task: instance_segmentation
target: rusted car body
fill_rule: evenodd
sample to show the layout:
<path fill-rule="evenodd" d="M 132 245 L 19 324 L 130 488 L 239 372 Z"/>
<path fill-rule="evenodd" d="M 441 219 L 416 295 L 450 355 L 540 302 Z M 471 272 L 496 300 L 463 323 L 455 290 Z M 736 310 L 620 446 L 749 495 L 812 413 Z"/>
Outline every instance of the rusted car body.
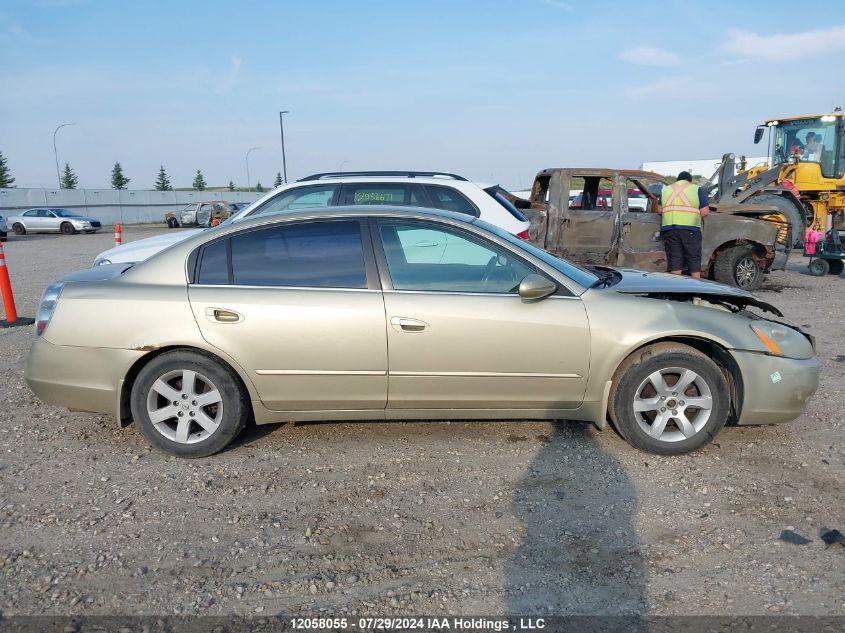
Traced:
<path fill-rule="evenodd" d="M 180 226 L 211 226 L 214 220 L 221 222 L 237 211 L 227 201 L 200 201 L 190 203 L 180 210 L 176 212 L 169 212 L 165 214 L 165 222 L 171 228 L 176 228 Z"/>
<path fill-rule="evenodd" d="M 552 168 L 540 171 L 534 180 L 529 208 L 523 210 L 531 222 L 529 241 L 556 255 L 584 264 L 619 266 L 654 271 L 666 271 L 666 258 L 660 233 L 661 217 L 656 211 L 659 192 L 665 182 L 659 174 L 637 170 Z M 766 210 L 720 204 L 704 221 L 701 275 L 752 290 L 762 284 L 762 273 L 785 264 L 785 256 L 776 257 L 778 229 L 776 225 L 747 215 Z M 725 271 L 733 268 L 737 258 L 748 267 L 754 264 L 756 269 L 748 280 L 729 279 Z M 630 204 L 631 191 L 640 191 L 649 199 L 644 209 L 641 195 L 637 194 L 636 204 Z M 583 190 L 576 202 L 569 192 L 573 190 Z M 613 191 L 609 202 L 607 190 Z M 603 205 L 596 204 L 600 197 Z"/>

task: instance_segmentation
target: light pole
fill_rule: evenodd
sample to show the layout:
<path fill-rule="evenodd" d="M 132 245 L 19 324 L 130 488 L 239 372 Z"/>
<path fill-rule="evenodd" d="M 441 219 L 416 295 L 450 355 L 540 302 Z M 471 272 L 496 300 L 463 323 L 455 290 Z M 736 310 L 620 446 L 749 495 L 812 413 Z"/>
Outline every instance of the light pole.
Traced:
<path fill-rule="evenodd" d="M 345 164 L 351 162 L 350 158 L 346 160 L 343 160 L 340 164 L 338 172 L 343 172 L 343 168 Z"/>
<path fill-rule="evenodd" d="M 250 177 L 249 168 L 249 155 L 253 150 L 261 149 L 260 145 L 259 147 L 254 147 L 249 149 L 246 153 L 246 159 L 245 157 L 247 175 L 248 187 L 248 191 L 251 191 Z"/>
<path fill-rule="evenodd" d="M 60 189 L 61 187 L 61 178 L 58 158 L 56 144 L 56 135 L 59 130 L 64 127 L 76 125 L 75 123 L 63 123 L 57 127 L 54 131 L 54 136 L 53 140 L 54 148 L 55 162 L 56 160 L 57 178 Z"/>
<path fill-rule="evenodd" d="M 280 123 L 281 146 L 282 158 L 283 173 L 284 183 L 287 184 L 286 162 L 285 149 L 284 134 L 283 119 L 283 115 L 289 113 L 289 111 L 280 111 L 279 115 Z"/>

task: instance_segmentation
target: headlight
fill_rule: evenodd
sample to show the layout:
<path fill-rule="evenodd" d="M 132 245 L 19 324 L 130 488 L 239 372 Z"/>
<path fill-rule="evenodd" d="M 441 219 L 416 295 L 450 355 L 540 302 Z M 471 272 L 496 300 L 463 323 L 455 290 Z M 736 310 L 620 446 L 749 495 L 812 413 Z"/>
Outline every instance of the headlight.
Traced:
<path fill-rule="evenodd" d="M 57 282 L 48 286 L 42 296 L 36 319 L 36 333 L 39 337 L 46 330 L 55 308 L 65 282 Z"/>
<path fill-rule="evenodd" d="M 760 320 L 749 324 L 752 330 L 763 344 L 768 352 L 774 355 L 797 359 L 811 358 L 814 354 L 813 345 L 802 333 L 788 326 L 770 321 Z"/>
<path fill-rule="evenodd" d="M 94 267 L 102 265 L 110 264 L 112 263 L 109 259 L 105 258 L 96 258 L 94 262 Z"/>

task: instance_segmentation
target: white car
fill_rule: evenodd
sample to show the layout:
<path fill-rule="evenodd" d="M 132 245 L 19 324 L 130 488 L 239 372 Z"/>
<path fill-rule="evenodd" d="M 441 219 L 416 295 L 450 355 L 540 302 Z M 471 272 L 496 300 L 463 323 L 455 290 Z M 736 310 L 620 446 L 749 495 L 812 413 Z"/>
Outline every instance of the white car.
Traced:
<path fill-rule="evenodd" d="M 482 186 L 457 175 L 441 172 L 368 171 L 364 172 L 338 172 L 317 174 L 277 188 L 225 221 L 226 225 L 259 215 L 289 212 L 311 208 L 358 205 L 383 205 L 432 208 L 462 213 L 485 221 L 524 239 L 528 238 L 529 220 L 502 195 L 498 186 Z M 135 263 L 146 259 L 170 246 L 206 229 L 176 231 L 115 247 L 99 254 L 94 261 L 94 265 L 114 263 Z"/>
<path fill-rule="evenodd" d="M 0 240 L 6 241 L 7 237 L 7 225 L 5 217 L 0 213 Z"/>

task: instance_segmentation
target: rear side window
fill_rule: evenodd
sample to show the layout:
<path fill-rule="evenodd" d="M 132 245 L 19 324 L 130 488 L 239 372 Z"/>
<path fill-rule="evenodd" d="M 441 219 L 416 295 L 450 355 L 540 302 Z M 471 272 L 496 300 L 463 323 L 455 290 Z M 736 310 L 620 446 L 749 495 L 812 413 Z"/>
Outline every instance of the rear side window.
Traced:
<path fill-rule="evenodd" d="M 479 217 L 479 212 L 471 202 L 457 190 L 448 187 L 437 185 L 425 185 L 434 208 L 470 215 L 475 217 Z"/>
<path fill-rule="evenodd" d="M 341 205 L 403 205 L 418 204 L 418 202 L 412 202 L 411 187 L 405 184 L 383 183 L 363 183 L 359 184 L 348 184 L 344 186 Z"/>
<path fill-rule="evenodd" d="M 228 240 L 222 240 L 207 246 L 203 248 L 197 281 L 198 284 L 221 285 L 229 284 L 227 247 Z"/>
<path fill-rule="evenodd" d="M 240 285 L 342 288 L 366 288 L 366 275 L 360 228 L 358 221 L 339 221 L 306 223 L 257 230 L 231 237 L 232 283 Z"/>

